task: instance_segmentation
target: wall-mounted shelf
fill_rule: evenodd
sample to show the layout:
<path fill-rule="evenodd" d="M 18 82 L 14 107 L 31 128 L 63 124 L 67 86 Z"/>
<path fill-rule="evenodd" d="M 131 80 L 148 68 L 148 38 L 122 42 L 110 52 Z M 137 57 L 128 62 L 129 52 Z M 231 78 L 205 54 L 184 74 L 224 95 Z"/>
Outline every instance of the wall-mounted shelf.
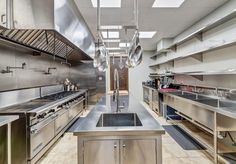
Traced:
<path fill-rule="evenodd" d="M 236 17 L 236 10 L 233 10 L 231 13 L 227 14 L 221 18 L 203 27 L 202 27 L 194 32 L 185 37 L 179 41 L 169 46 L 172 47 L 175 45 L 179 45 L 193 38 L 197 38 L 200 41 L 202 41 L 202 34 L 207 31 L 220 25 L 226 22 L 235 17 Z"/>
<path fill-rule="evenodd" d="M 220 75 L 236 75 L 236 68 L 235 70 L 231 71 L 233 70 L 217 71 L 202 71 L 186 72 L 175 72 L 165 73 L 157 74 L 159 73 L 154 74 L 150 74 L 149 77 L 153 78 L 158 77 L 165 77 L 179 75 L 190 76 L 201 81 L 203 81 L 203 76 L 207 76 Z"/>
<path fill-rule="evenodd" d="M 199 29 L 185 37 L 179 41 L 174 43 L 168 47 L 164 50 L 161 51 L 168 53 L 170 50 L 175 51 L 177 50 L 177 46 L 193 38 L 197 38 L 199 41 L 203 41 L 202 36 L 203 33 L 224 23 L 235 17 L 236 17 L 236 9 L 231 12 L 232 13 L 227 14 L 221 18 Z M 200 53 L 204 53 L 210 51 L 211 51 L 229 46 L 230 46 L 236 43 L 236 40 L 233 40 L 222 43 L 222 44 L 217 46 L 207 47 L 201 50 L 187 54 L 183 56 L 178 57 L 174 56 L 172 58 L 164 60 L 165 61 L 158 62 L 154 64 L 150 65 L 150 67 L 154 67 L 176 59 L 184 58 L 195 55 Z M 153 60 L 154 58 L 155 60 L 158 55 L 158 52 L 151 57 Z"/>
<path fill-rule="evenodd" d="M 161 55 L 165 55 L 166 53 L 171 51 L 171 49 L 164 49 L 160 50 L 154 53 L 155 54 L 150 57 L 152 59 L 156 59 L 156 57 Z"/>
<path fill-rule="evenodd" d="M 153 75 L 155 74 L 151 74 L 148 76 L 152 78 L 161 77 L 171 77 L 175 75 L 176 74 L 169 73 L 165 73 L 167 74 L 159 74 Z"/>
<path fill-rule="evenodd" d="M 194 55 L 201 54 L 215 50 L 231 46 L 235 44 L 236 44 L 236 40 L 230 40 L 232 41 L 228 41 L 216 46 L 207 47 L 201 50 L 200 50 L 193 52 L 190 53 L 183 56 L 175 57 L 174 55 L 173 57 L 160 62 L 158 62 L 152 65 L 149 66 L 151 67 L 155 67 L 162 64 L 172 61 L 179 59 L 181 59 L 193 56 Z"/>

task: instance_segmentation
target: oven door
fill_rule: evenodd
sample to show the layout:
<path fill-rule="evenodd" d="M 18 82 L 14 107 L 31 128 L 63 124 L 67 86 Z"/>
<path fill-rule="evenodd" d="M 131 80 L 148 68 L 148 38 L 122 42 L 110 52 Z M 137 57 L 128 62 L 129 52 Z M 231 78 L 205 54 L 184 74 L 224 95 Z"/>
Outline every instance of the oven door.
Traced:
<path fill-rule="evenodd" d="M 36 155 L 52 140 L 54 136 L 54 120 L 56 116 L 52 116 L 47 119 L 31 127 L 30 128 L 30 159 L 31 159 Z"/>
<path fill-rule="evenodd" d="M 83 111 L 83 103 L 85 99 L 83 98 L 79 98 L 81 99 L 78 99 L 76 103 L 72 104 L 69 109 L 69 121 L 70 121 L 76 117 L 77 115 Z"/>
<path fill-rule="evenodd" d="M 61 109 L 61 110 L 57 112 L 58 116 L 55 120 L 55 135 L 56 135 L 65 128 L 69 121 L 68 112 L 69 111 L 65 109 Z"/>

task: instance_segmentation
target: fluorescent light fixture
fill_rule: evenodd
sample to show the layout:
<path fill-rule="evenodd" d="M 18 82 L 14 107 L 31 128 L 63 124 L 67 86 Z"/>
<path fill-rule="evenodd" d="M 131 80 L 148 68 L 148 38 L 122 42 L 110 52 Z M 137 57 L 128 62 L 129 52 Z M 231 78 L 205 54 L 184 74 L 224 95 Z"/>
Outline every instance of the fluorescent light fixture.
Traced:
<path fill-rule="evenodd" d="M 185 0 L 155 0 L 152 7 L 155 8 L 178 8 L 182 5 Z"/>
<path fill-rule="evenodd" d="M 118 47 L 110 47 L 106 48 L 106 50 L 120 50 L 122 48 Z"/>
<path fill-rule="evenodd" d="M 122 53 L 120 52 L 111 52 L 108 54 L 113 55 L 120 55 Z"/>
<path fill-rule="evenodd" d="M 120 8 L 121 6 L 121 0 L 100 0 L 100 7 L 105 8 Z M 91 0 L 93 7 L 97 7 L 97 0 Z"/>
<path fill-rule="evenodd" d="M 112 31 L 108 32 L 103 31 L 102 33 L 102 37 L 106 39 L 107 38 L 119 38 L 119 32 L 115 31 L 116 32 Z"/>
<path fill-rule="evenodd" d="M 141 31 L 143 32 L 139 32 L 139 38 L 152 38 L 156 33 L 156 31 Z"/>
<path fill-rule="evenodd" d="M 130 47 L 130 43 L 119 43 L 119 47 Z"/>
<path fill-rule="evenodd" d="M 116 43 L 120 42 L 120 39 L 104 39 L 103 42 L 106 43 Z"/>
<path fill-rule="evenodd" d="M 113 30 L 118 30 L 122 29 L 122 26 L 120 25 L 104 25 L 100 27 L 100 29 L 104 29 Z"/>

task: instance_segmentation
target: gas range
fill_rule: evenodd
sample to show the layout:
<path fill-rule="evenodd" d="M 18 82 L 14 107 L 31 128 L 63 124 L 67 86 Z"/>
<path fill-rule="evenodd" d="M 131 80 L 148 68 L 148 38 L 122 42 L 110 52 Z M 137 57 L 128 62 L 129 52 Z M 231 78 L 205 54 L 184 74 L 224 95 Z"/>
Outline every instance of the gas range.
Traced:
<path fill-rule="evenodd" d="M 12 134 L 17 136 L 17 142 L 22 148 L 22 152 L 17 152 L 22 154 L 22 156 L 27 156 L 27 163 L 32 164 L 36 163 L 40 158 L 48 149 L 50 144 L 54 143 L 76 119 L 82 112 L 86 108 L 87 102 L 87 90 L 82 90 L 75 92 L 65 92 L 65 91 L 46 96 L 24 103 L 8 107 L 0 110 L 0 115 L 19 115 L 20 119 L 11 125 L 17 130 Z M 24 153 L 23 150 L 27 150 Z"/>

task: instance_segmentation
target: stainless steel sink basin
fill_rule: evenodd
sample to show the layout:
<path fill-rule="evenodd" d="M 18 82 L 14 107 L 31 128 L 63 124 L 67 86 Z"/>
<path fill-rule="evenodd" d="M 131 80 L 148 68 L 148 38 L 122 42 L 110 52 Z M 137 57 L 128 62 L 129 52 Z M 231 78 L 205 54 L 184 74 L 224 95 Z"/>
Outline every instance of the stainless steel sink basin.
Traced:
<path fill-rule="evenodd" d="M 207 99 L 209 99 L 209 97 L 201 95 L 195 94 L 197 93 L 183 92 L 173 92 L 173 94 L 178 96 L 181 97 L 192 100 Z"/>
<path fill-rule="evenodd" d="M 106 127 L 123 126 L 142 126 L 142 124 L 137 114 L 135 113 L 102 113 L 100 117 L 96 126 L 99 127 Z"/>
<path fill-rule="evenodd" d="M 199 102 L 200 102 L 200 103 L 215 107 L 218 107 L 218 99 L 196 99 L 198 100 L 193 100 Z"/>
<path fill-rule="evenodd" d="M 215 107 L 225 108 L 230 107 L 235 107 L 236 109 L 236 102 L 227 101 L 223 100 L 215 99 L 198 99 L 200 100 L 195 100 L 195 101 L 208 105 Z"/>
<path fill-rule="evenodd" d="M 219 100 L 219 106 L 224 108 L 229 107 L 235 107 L 236 110 L 236 102 L 229 101 Z"/>

